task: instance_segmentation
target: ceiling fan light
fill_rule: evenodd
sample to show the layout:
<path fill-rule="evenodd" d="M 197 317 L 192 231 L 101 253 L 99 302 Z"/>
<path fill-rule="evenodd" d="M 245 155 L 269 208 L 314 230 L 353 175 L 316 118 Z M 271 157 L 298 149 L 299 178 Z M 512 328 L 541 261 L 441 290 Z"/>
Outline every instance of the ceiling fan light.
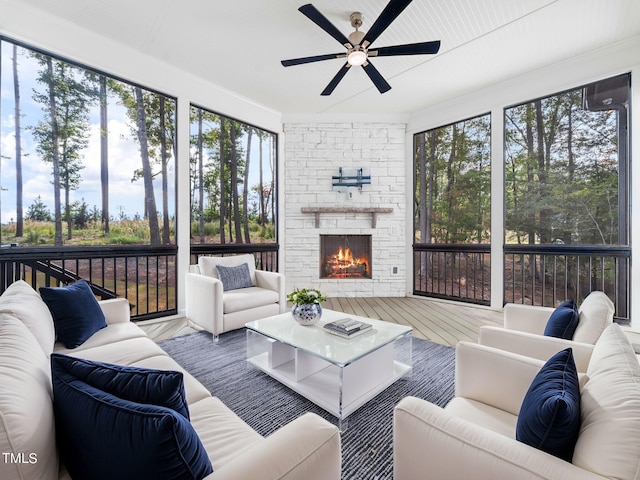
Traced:
<path fill-rule="evenodd" d="M 359 50 L 353 50 L 348 54 L 347 58 L 347 62 L 352 66 L 360 66 L 364 64 L 367 60 L 367 55 L 365 51 Z"/>

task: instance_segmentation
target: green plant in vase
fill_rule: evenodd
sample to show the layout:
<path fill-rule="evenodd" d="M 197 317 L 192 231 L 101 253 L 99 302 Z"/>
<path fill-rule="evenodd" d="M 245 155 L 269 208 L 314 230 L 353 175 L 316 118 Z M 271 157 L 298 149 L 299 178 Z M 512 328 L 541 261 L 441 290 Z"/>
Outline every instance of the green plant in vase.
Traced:
<path fill-rule="evenodd" d="M 293 317 L 300 325 L 307 326 L 316 324 L 320 319 L 322 315 L 322 308 L 321 303 L 327 299 L 318 289 L 296 289 L 287 294 L 287 300 L 293 304 L 291 312 Z"/>

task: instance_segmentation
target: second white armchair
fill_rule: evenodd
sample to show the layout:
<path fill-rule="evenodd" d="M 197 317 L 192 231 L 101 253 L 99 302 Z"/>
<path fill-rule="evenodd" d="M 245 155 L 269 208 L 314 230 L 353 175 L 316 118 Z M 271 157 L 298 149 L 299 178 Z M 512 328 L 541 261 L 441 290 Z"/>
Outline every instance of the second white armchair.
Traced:
<path fill-rule="evenodd" d="M 255 257 L 251 254 L 224 257 L 201 256 L 197 265 L 190 265 L 190 271 L 186 274 L 185 287 L 186 315 L 188 322 L 196 327 L 212 333 L 214 342 L 217 342 L 221 333 L 241 328 L 248 322 L 282 313 L 286 310 L 286 303 L 284 274 L 255 269 Z"/>

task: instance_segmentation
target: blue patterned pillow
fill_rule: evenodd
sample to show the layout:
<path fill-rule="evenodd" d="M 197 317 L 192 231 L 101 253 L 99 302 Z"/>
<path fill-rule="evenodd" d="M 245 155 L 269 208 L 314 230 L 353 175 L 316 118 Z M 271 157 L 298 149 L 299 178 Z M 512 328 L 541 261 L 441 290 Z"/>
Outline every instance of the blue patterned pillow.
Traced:
<path fill-rule="evenodd" d="M 52 314 L 57 339 L 70 349 L 75 348 L 83 343 L 97 331 L 107 326 L 105 317 L 99 304 L 86 281 L 81 280 L 64 287 L 43 287 L 39 289 L 40 295 Z"/>
<path fill-rule="evenodd" d="M 252 287 L 252 283 L 248 264 L 245 263 L 237 266 L 231 267 L 216 265 L 218 276 L 223 285 L 223 291 Z"/>
<path fill-rule="evenodd" d="M 574 300 L 570 300 L 564 302 L 553 311 L 545 327 L 544 335 L 570 340 L 573 338 L 576 329 L 579 322 L 579 314 L 577 306 Z"/>
<path fill-rule="evenodd" d="M 578 377 L 571 347 L 557 353 L 548 360 L 535 377 L 525 396 L 518 416 L 516 428 L 516 439 L 531 446 L 570 462 L 572 458 L 579 432 L 581 419 L 580 408 L 580 395 Z"/>
<path fill-rule="evenodd" d="M 57 441 L 61 457 L 72 478 L 85 478 L 97 480 L 156 478 L 165 480 L 200 480 L 212 472 L 213 468 L 204 447 L 189 421 L 181 414 L 168 407 L 126 400 L 89 384 L 68 371 L 53 356 L 52 373 Z"/>

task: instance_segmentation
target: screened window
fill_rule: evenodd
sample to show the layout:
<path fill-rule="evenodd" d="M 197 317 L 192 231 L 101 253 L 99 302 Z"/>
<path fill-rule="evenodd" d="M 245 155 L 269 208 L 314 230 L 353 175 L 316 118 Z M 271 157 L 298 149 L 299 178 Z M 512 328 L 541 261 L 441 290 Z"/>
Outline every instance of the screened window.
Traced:
<path fill-rule="evenodd" d="M 276 144 L 277 138 L 275 134 L 192 105 L 190 115 L 191 235 L 193 244 L 231 244 L 276 243 Z"/>
<path fill-rule="evenodd" d="M 23 46 L 1 40 L 0 169 L 1 187 L 0 202 L 1 244 L 14 243 L 26 246 L 39 246 L 140 244 L 151 245 L 175 244 L 175 99 Z"/>
<path fill-rule="evenodd" d="M 627 181 L 627 109 L 630 80 L 629 74 L 617 77 L 505 109 L 505 241 L 509 244 L 623 245 L 628 244 Z"/>
<path fill-rule="evenodd" d="M 414 227 L 416 243 L 437 243 L 441 244 L 462 243 L 486 243 L 490 241 L 490 196 L 491 174 L 490 149 L 490 114 L 441 127 L 415 135 L 415 190 Z"/>

